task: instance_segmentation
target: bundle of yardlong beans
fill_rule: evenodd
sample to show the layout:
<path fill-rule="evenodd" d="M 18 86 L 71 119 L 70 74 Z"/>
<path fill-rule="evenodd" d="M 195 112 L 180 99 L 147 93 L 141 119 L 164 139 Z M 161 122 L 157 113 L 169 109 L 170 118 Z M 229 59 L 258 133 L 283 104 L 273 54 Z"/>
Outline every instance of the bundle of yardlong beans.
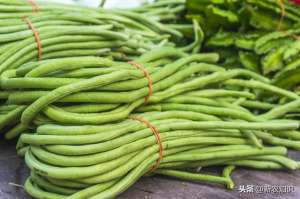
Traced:
<path fill-rule="evenodd" d="M 2 87 L 8 95 L 8 99 L 7 104 L 16 106 L 21 110 L 12 117 L 7 119 L 3 125 L 7 124 L 11 121 L 18 121 L 19 113 L 23 111 L 25 106 L 29 105 L 22 115 L 22 122 L 12 129 L 6 134 L 6 138 L 13 138 L 26 129 L 29 124 L 35 119 L 37 114 L 43 110 L 43 114 L 37 117 L 38 121 L 43 121 L 43 115 L 46 115 L 52 120 L 60 122 L 90 124 L 98 124 L 115 121 L 126 118 L 133 110 L 144 103 L 144 97 L 148 96 L 149 91 L 158 93 L 190 78 L 190 76 L 196 73 L 202 73 L 214 71 L 222 71 L 222 68 L 209 64 L 199 62 L 203 61 L 209 63 L 215 63 L 218 59 L 218 55 L 213 53 L 207 54 L 197 54 L 189 56 L 181 51 L 170 48 L 161 48 L 146 53 L 138 59 L 131 63 L 116 61 L 110 59 L 97 57 L 86 57 L 51 59 L 38 62 L 31 62 L 16 69 L 5 71 L 2 75 L 1 83 Z M 81 115 L 75 112 L 83 110 L 88 113 L 90 112 L 107 111 L 104 113 L 85 115 L 92 120 L 84 120 Z M 148 75 L 147 77 L 142 70 L 134 66 L 138 63 L 146 66 Z M 190 84 L 197 86 L 196 82 L 182 84 L 184 90 L 189 90 Z M 157 96 L 156 101 L 159 101 L 169 96 Z M 58 105 L 48 105 L 58 102 Z M 81 108 L 77 105 L 81 103 Z"/>
<path fill-rule="evenodd" d="M 16 68 L 24 63 L 38 59 L 39 48 L 36 47 L 35 37 L 33 37 L 33 30 L 28 27 L 28 20 L 38 33 L 42 49 L 43 56 L 39 57 L 44 59 L 71 56 L 76 56 L 97 55 L 114 49 L 112 55 L 118 58 L 124 59 L 127 57 L 136 56 L 156 46 L 169 45 L 174 45 L 167 40 L 171 37 L 182 37 L 180 32 L 170 28 L 165 28 L 162 24 L 138 14 L 126 11 L 110 12 L 104 10 L 96 11 L 91 9 L 85 12 L 76 12 L 76 10 L 68 12 L 59 11 L 51 13 L 38 13 L 32 16 L 21 19 L 4 19 L 0 29 L 0 42 L 2 43 L 0 52 L 1 72 L 8 68 Z"/>
<path fill-rule="evenodd" d="M 299 96 L 292 92 L 270 85 L 269 80 L 253 72 L 242 69 L 227 70 L 214 64 L 218 59 L 218 54 L 196 54 L 188 56 L 181 51 L 170 48 L 161 48 L 149 52 L 130 63 L 111 60 L 97 57 L 63 58 L 30 63 L 13 70 L 6 71 L 2 76 L 2 86 L 9 94 L 8 103 L 12 106 L 25 107 L 18 125 L 6 137 L 13 137 L 24 131 L 18 142 L 17 148 L 19 155 L 25 155 L 25 160 L 32 173 L 25 186 L 28 193 L 37 198 L 112 198 L 124 191 L 142 176 L 150 171 L 183 179 L 200 180 L 224 184 L 229 188 L 234 187 L 229 175 L 235 165 L 264 169 L 279 169 L 284 168 L 294 170 L 299 168 L 299 163 L 286 157 L 287 147 L 298 150 L 300 143 L 299 122 L 285 116 L 296 111 L 300 104 Z M 213 165 L 227 165 L 222 176 L 213 176 L 188 172 L 186 168 L 215 166 Z M 265 101 L 262 92 L 274 94 L 279 96 L 270 102 Z M 133 66 L 137 63 L 146 69 L 141 71 Z M 153 94 L 149 96 L 149 77 L 151 77 L 151 90 Z"/>
<path fill-rule="evenodd" d="M 35 134 L 23 134 L 19 141 L 31 145 L 27 150 L 25 158 L 28 167 L 32 170 L 32 174 L 25 184 L 26 191 L 33 196 L 39 198 L 87 198 L 112 198 L 124 191 L 141 177 L 149 172 L 159 158 L 159 146 L 153 132 L 143 123 L 133 120 L 124 120 L 123 122 L 98 126 L 68 126 L 49 124 L 39 126 Z M 226 169 L 232 171 L 232 167 L 224 169 L 226 174 L 222 177 L 201 175 L 183 171 L 177 168 L 204 167 L 214 165 L 235 165 L 252 167 L 262 169 L 275 169 L 286 168 L 294 170 L 299 168 L 299 163 L 286 157 L 286 147 L 258 147 L 251 145 L 251 141 L 244 135 L 243 130 L 247 132 L 258 131 L 271 131 L 292 130 L 298 128 L 298 122 L 277 121 L 257 122 L 223 121 L 213 120 L 215 116 L 191 111 L 166 111 L 164 112 L 152 112 L 139 115 L 149 121 L 159 132 L 162 150 L 162 158 L 158 168 L 155 172 L 180 178 L 194 180 L 200 180 L 224 184 L 233 189 L 233 184 Z M 300 145 L 298 141 L 293 141 L 295 145 Z"/>
<path fill-rule="evenodd" d="M 10 69 L 17 69 L 24 64 L 28 67 L 33 67 L 38 63 L 32 63 L 37 60 L 44 64 L 49 59 L 68 57 L 101 56 L 112 60 L 125 61 L 132 60 L 146 52 L 154 48 L 164 46 L 176 46 L 171 41 L 182 37 L 182 33 L 171 27 L 166 27 L 155 20 L 131 11 L 119 10 L 112 10 L 96 9 L 40 2 L 34 4 L 38 10 L 32 10 L 32 6 L 29 2 L 16 0 L 11 2 L 3 1 L 0 2 L 1 17 L 0 32 L 0 73 Z M 2 132 L 10 131 L 15 124 L 24 109 L 24 106 L 8 106 L 6 102 L 10 94 L 2 90 L 0 93 L 1 104 L 0 128 Z M 197 52 L 200 45 L 196 41 L 191 44 L 179 47 L 184 51 L 192 51 Z M 195 35 L 199 33 L 197 25 L 195 25 Z M 96 76 L 89 68 L 91 75 Z M 18 129 L 24 129 L 17 125 Z M 90 60 L 87 64 L 94 61 Z M 167 60 L 161 60 L 162 63 Z"/>

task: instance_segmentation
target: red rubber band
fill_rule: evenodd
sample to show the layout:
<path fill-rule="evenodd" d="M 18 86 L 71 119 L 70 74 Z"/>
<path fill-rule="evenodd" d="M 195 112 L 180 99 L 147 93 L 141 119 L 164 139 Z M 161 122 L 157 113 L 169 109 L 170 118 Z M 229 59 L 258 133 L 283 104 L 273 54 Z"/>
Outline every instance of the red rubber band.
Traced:
<path fill-rule="evenodd" d="M 149 99 L 152 95 L 153 91 L 152 93 L 152 79 L 149 73 L 146 68 L 142 66 L 143 65 L 137 63 L 133 61 L 129 61 L 128 63 L 134 66 L 138 69 L 142 70 L 145 76 L 148 80 L 148 90 L 149 88 L 148 96 L 145 97 L 145 103 L 147 103 Z"/>
<path fill-rule="evenodd" d="M 145 124 L 146 124 L 147 127 L 150 128 L 153 133 L 154 134 L 157 141 L 157 143 L 159 146 L 159 158 L 157 160 L 155 165 L 151 168 L 150 172 L 152 172 L 154 171 L 159 167 L 160 163 L 163 158 L 163 147 L 160 135 L 158 131 L 155 126 L 154 126 L 148 121 L 142 117 L 140 116 L 130 116 L 130 119 L 136 120 L 141 122 Z"/>
<path fill-rule="evenodd" d="M 38 7 L 35 1 L 33 0 L 26 0 L 31 4 L 32 8 L 32 11 L 36 13 L 39 11 Z"/>
<path fill-rule="evenodd" d="M 25 17 L 25 18 L 22 19 L 28 24 L 28 26 L 32 31 L 34 35 L 35 40 L 37 45 L 38 51 L 38 60 L 41 61 L 42 59 L 42 45 L 40 39 L 39 34 L 37 30 L 38 29 L 35 29 L 32 23 L 29 19 Z"/>

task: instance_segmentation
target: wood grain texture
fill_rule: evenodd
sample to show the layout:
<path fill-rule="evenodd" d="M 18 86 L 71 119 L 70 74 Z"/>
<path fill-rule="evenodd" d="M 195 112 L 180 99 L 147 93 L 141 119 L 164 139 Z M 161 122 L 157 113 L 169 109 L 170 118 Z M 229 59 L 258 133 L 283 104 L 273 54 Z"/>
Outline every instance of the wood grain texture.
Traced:
<path fill-rule="evenodd" d="M 236 184 L 235 189 L 231 191 L 226 190 L 223 186 L 212 184 L 193 182 L 185 182 L 173 179 L 157 176 L 142 178 L 132 187 L 118 198 L 123 199 L 213 199 L 266 199 L 300 199 L 300 171 L 291 172 L 287 171 L 259 171 L 239 168 L 233 173 L 233 177 Z M 28 171 L 23 160 L 16 155 L 14 147 L 15 147 L 15 143 L 5 143 L 0 141 L 0 199 L 30 199 L 23 190 L 24 189 L 8 184 L 11 183 L 22 185 L 28 174 Z M 295 191 L 293 193 L 285 194 L 274 194 L 240 193 L 238 189 L 239 185 L 257 185 L 262 186 L 266 184 L 273 185 L 291 185 L 295 187 Z M 300 153 L 292 152 L 289 154 L 296 159 L 300 160 Z"/>

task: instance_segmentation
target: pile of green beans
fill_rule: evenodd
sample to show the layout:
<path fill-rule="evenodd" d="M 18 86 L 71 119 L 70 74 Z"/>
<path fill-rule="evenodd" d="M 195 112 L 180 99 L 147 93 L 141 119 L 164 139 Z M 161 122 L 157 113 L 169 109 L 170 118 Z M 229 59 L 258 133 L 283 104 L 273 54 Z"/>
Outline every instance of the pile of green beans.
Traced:
<path fill-rule="evenodd" d="M 18 138 L 17 153 L 24 158 L 31 172 L 25 183 L 25 191 L 34 198 L 59 199 L 114 198 L 126 190 L 143 176 L 151 174 L 164 175 L 184 180 L 201 181 L 221 184 L 230 189 L 234 189 L 234 182 L 230 177 L 235 167 L 245 167 L 264 170 L 274 170 L 278 169 L 295 170 L 300 169 L 300 162 L 287 157 L 287 149 L 300 150 L 300 137 L 299 124 L 300 102 L 299 94 L 274 85 L 275 81 L 261 75 L 248 56 L 243 56 L 248 69 L 222 66 L 218 53 L 199 53 L 204 37 L 203 31 L 199 24 L 199 19 L 193 19 L 193 25 L 182 19 L 185 13 L 184 0 L 162 0 L 130 10 L 90 8 L 49 3 L 37 1 L 38 12 L 34 12 L 29 2 L 18 0 L 0 0 L 0 86 L 0 129 L 7 139 Z M 237 45 L 247 52 L 253 50 L 263 54 L 272 53 L 275 44 L 298 32 L 296 28 L 284 33 L 278 32 L 270 34 L 261 33 L 233 40 L 222 32 L 210 35 L 208 28 L 203 30 L 211 37 L 205 41 L 204 51 L 218 46 L 227 47 Z M 32 31 L 21 17 L 27 17 L 38 31 L 42 44 L 42 60 L 38 60 L 38 51 Z M 199 168 L 208 168 L 218 166 L 224 169 L 221 175 L 214 175 L 198 172 Z M 157 131 L 159 139 L 147 124 L 133 118 L 137 117 L 145 118 Z M 286 52 L 291 57 L 299 51 L 293 48 Z M 288 15 L 288 20 L 299 20 L 294 15 Z M 253 0 L 245 0 L 249 3 L 265 5 Z M 292 45 L 292 40 L 283 44 Z M 228 54 L 221 54 L 221 60 Z M 143 69 L 135 68 L 139 64 Z"/>
<path fill-rule="evenodd" d="M 0 27 L 0 73 L 4 79 L 13 74 L 13 70 L 18 70 L 19 67 L 32 68 L 39 64 L 45 63 L 52 59 L 76 57 L 78 61 L 88 61 L 85 57 L 81 60 L 78 58 L 90 56 L 100 57 L 115 61 L 129 61 L 134 60 L 146 52 L 156 48 L 177 46 L 174 42 L 183 38 L 182 31 L 175 28 L 163 26 L 159 21 L 133 11 L 121 10 L 107 10 L 100 8 L 90 8 L 78 6 L 73 6 L 41 2 L 37 1 L 38 12 L 34 12 L 30 3 L 26 1 L 19 0 L 9 1 L 0 1 L 1 22 Z M 5 110 L 0 112 L 0 128 L 1 132 L 14 131 L 23 131 L 25 128 L 20 125 L 13 128 L 19 120 L 21 114 L 25 106 L 12 106 L 8 105 L 7 100 L 10 104 L 11 92 L 5 91 L 11 88 L 9 85 L 1 85 L 5 90 L 0 90 L 0 108 Z M 71 74 L 60 74 L 61 79 L 57 82 L 55 78 L 49 81 L 49 86 L 42 85 L 38 88 L 31 87 L 36 90 L 34 93 L 45 94 L 39 91 L 50 90 L 65 84 L 76 81 L 76 79 L 87 78 L 102 74 L 106 74 L 118 70 L 118 68 L 102 70 L 86 69 L 82 68 L 74 71 L 69 71 Z M 32 31 L 22 17 L 26 17 L 38 31 L 41 42 L 42 59 L 41 63 L 37 63 L 39 51 Z M 188 52 L 192 51 L 196 53 L 200 49 L 197 40 L 190 44 L 188 42 L 182 43 L 179 48 L 183 51 Z M 12 88 L 27 89 L 25 85 L 22 81 L 12 87 Z M 152 64 L 159 65 L 170 62 L 167 58 L 164 60 L 159 60 Z M 199 27 L 195 24 L 194 29 L 197 39 L 199 36 Z M 75 77 L 74 81 L 68 77 Z M 35 85 L 40 83 L 38 79 Z M 50 85 L 55 82 L 56 86 Z M 177 51 L 174 56 L 177 56 Z"/>
<path fill-rule="evenodd" d="M 189 19 L 188 21 L 185 16 L 187 12 L 186 5 L 186 0 L 156 0 L 151 3 L 143 5 L 139 7 L 130 9 L 133 12 L 142 14 L 157 21 L 161 22 L 164 26 L 169 28 L 174 29 L 180 32 L 184 35 L 184 38 L 181 38 L 179 41 L 175 39 L 176 43 L 188 43 L 195 38 L 195 28 L 193 28 L 193 23 L 198 26 L 197 30 L 198 34 L 196 34 L 197 37 L 195 42 L 200 47 L 204 38 L 204 32 L 199 25 L 199 22 L 196 20 L 192 20 L 193 22 L 192 24 Z"/>
<path fill-rule="evenodd" d="M 42 46 L 43 59 L 64 57 L 108 55 L 119 60 L 128 60 L 158 46 L 175 46 L 170 41 L 173 32 L 181 37 L 181 33 L 172 29 L 164 30 L 161 25 L 140 17 L 144 20 L 138 20 L 126 15 L 127 11 L 120 11 L 120 15 L 112 12 L 102 12 L 80 13 L 74 12 L 47 14 L 37 14 L 28 18 L 38 31 Z M 32 31 L 23 19 L 9 20 L 3 20 L 3 24 L 0 25 L 0 41 L 2 44 L 0 48 L 0 71 L 1 73 L 7 69 L 16 68 L 25 63 L 36 60 L 38 51 Z M 143 15 L 136 14 L 138 18 Z"/>
<path fill-rule="evenodd" d="M 187 180 L 197 180 L 223 184 L 232 189 L 234 185 L 230 175 L 235 165 L 259 169 L 299 169 L 299 163 L 287 157 L 287 149 L 300 150 L 300 142 L 299 121 L 287 115 L 299 111 L 300 99 L 296 93 L 273 86 L 270 80 L 251 71 L 243 69 L 233 69 L 227 70 L 215 64 L 218 60 L 218 55 L 213 53 L 188 55 L 180 50 L 168 47 L 163 47 L 145 53 L 134 61 L 145 67 L 152 78 L 153 94 L 145 105 L 145 98 L 148 94 L 148 80 L 143 72 L 126 62 L 97 57 L 61 58 L 28 63 L 16 69 L 4 71 L 1 80 L 2 87 L 8 94 L 8 106 L 22 107 L 21 116 L 15 128 L 6 134 L 6 138 L 13 138 L 21 134 L 17 146 L 18 155 L 25 156 L 26 163 L 32 172 L 25 185 L 26 191 L 35 198 L 111 198 L 120 194 L 141 177 L 149 172 L 159 157 L 157 141 L 150 128 L 136 120 L 128 119 L 132 114 L 143 117 L 156 127 L 160 135 L 163 148 L 163 158 L 155 173 Z M 188 168 L 209 167 L 217 165 L 225 167 L 222 177 L 187 171 Z M 277 95 L 272 101 L 261 93 Z"/>
<path fill-rule="evenodd" d="M 28 193 L 37 198 L 112 198 L 117 196 L 150 170 L 157 160 L 159 148 L 151 130 L 143 124 L 134 120 L 124 120 L 124 121 L 107 125 L 87 126 L 66 126 L 55 124 L 42 125 L 38 127 L 35 134 L 23 134 L 19 141 L 18 150 L 22 151 L 27 145 L 31 145 L 26 151 L 25 160 L 28 167 L 32 170 L 32 174 L 25 184 L 25 188 Z M 138 114 L 152 123 L 159 131 L 163 148 L 163 158 L 156 173 L 186 179 L 202 180 L 216 183 L 225 184 L 228 188 L 233 188 L 233 181 L 228 177 L 208 176 L 186 172 L 181 168 L 207 167 L 213 165 L 233 165 L 264 169 L 280 169 L 285 168 L 294 170 L 299 168 L 299 163 L 286 157 L 287 148 L 278 146 L 272 147 L 267 146 L 260 148 L 253 146 L 243 131 L 270 131 L 293 130 L 298 129 L 298 122 L 290 121 L 247 122 L 239 121 L 208 121 L 202 113 L 187 111 L 165 111 Z"/>
<path fill-rule="evenodd" d="M 111 198 L 115 197 L 124 191 L 142 176 L 147 174 L 158 158 L 159 147 L 151 129 L 138 121 L 132 120 L 124 120 L 120 122 L 103 125 L 84 125 L 76 126 L 72 125 L 50 124 L 40 125 L 34 134 L 23 134 L 20 138 L 17 148 L 20 154 L 25 153 L 26 163 L 33 173 L 26 181 L 25 188 L 28 193 L 37 198 Z M 154 111 L 138 114 L 149 121 L 155 126 L 160 134 L 163 149 L 163 158 L 156 173 L 187 180 L 197 180 L 223 184 L 229 188 L 233 188 L 233 181 L 228 177 L 234 166 L 241 166 L 259 169 L 288 169 L 292 170 L 299 169 L 300 163 L 286 157 L 287 150 L 285 144 L 291 147 L 291 143 L 299 149 L 299 141 L 293 141 L 273 136 L 270 132 L 294 131 L 300 127 L 298 121 L 276 120 L 249 122 L 235 119 L 226 121 L 226 107 L 218 107 L 223 110 L 223 115 L 217 112 L 203 113 L 195 109 L 180 110 L 180 106 L 176 105 L 168 110 L 158 112 Z M 224 168 L 224 173 L 222 177 L 186 172 L 185 168 L 208 167 L 213 165 L 231 165 Z M 257 142 L 282 146 L 256 146 L 252 141 L 258 138 Z M 202 105 L 196 105 L 199 109 Z M 217 109 L 215 106 L 210 109 Z"/>
<path fill-rule="evenodd" d="M 144 103 L 144 99 L 148 94 L 149 91 L 147 86 L 149 81 L 142 71 L 137 69 L 132 65 L 126 62 L 114 61 L 110 59 L 97 57 L 87 56 L 89 57 L 76 57 L 52 59 L 36 62 L 31 62 L 22 66 L 17 69 L 8 70 L 3 73 L 1 77 L 1 83 L 2 87 L 8 94 L 8 99 L 6 103 L 10 106 L 22 107 L 27 106 L 19 120 L 12 118 L 13 121 L 22 121 L 17 126 L 7 132 L 6 137 L 10 139 L 20 134 L 25 128 L 33 123 L 48 122 L 48 120 L 65 123 L 74 124 L 100 124 L 114 121 L 124 119 L 135 109 Z M 223 71 L 223 69 L 213 64 L 218 61 L 218 55 L 213 53 L 188 55 L 182 51 L 171 48 L 165 47 L 152 50 L 135 60 L 135 62 L 143 65 L 148 71 L 152 80 L 152 91 L 158 94 L 153 96 L 156 101 L 160 101 L 168 96 L 160 96 L 159 94 L 188 79 L 195 73 L 207 73 L 219 71 Z M 195 83 L 191 81 L 183 84 L 183 92 L 191 89 L 189 84 L 196 85 L 196 80 L 201 81 L 202 77 L 194 78 Z M 231 74 L 236 75 L 244 73 L 243 71 L 236 71 Z M 3 125 L 8 124 L 12 120 L 7 120 Z M 84 116 L 80 113 L 83 109 L 85 111 Z M 47 118 L 45 122 L 45 115 Z"/>

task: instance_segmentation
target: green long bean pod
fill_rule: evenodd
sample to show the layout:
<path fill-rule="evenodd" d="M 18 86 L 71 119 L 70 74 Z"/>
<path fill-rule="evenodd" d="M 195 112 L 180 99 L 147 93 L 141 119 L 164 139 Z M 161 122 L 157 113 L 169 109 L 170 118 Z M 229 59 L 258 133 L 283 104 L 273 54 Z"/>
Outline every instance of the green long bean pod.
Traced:
<path fill-rule="evenodd" d="M 57 194 L 48 192 L 41 189 L 36 185 L 32 182 L 31 178 L 28 178 L 25 183 L 25 189 L 30 195 L 35 197 L 37 198 L 41 198 L 62 199 L 66 197 L 66 195 Z"/>
<path fill-rule="evenodd" d="M 233 79 L 225 82 L 226 85 L 231 85 L 242 86 L 247 88 L 260 89 L 274 93 L 276 93 L 289 98 L 292 99 L 298 99 L 299 97 L 298 95 L 290 91 L 282 89 L 278 87 L 260 82 L 259 81 L 251 80 L 245 81 L 247 80 L 239 80 Z"/>
<path fill-rule="evenodd" d="M 193 161 L 200 160 L 212 159 L 223 158 L 229 158 L 236 157 L 234 158 L 259 155 L 266 155 L 270 154 L 279 155 L 285 155 L 287 152 L 286 148 L 282 147 L 271 147 L 269 148 L 256 149 L 252 149 L 240 150 L 239 152 L 225 151 L 218 152 L 214 153 L 200 154 L 189 154 L 179 155 L 181 154 L 171 156 L 164 158 L 163 162 L 182 161 L 188 161 L 195 160 Z"/>
<path fill-rule="evenodd" d="M 168 176 L 180 179 L 187 180 L 198 181 L 202 182 L 201 181 L 213 183 L 217 183 L 222 184 L 228 186 L 228 182 L 230 182 L 224 177 L 216 176 L 212 175 L 197 173 L 192 173 L 184 171 L 176 170 L 158 169 L 155 173 L 166 176 Z"/>
<path fill-rule="evenodd" d="M 67 197 L 69 199 L 74 199 L 87 198 L 95 195 L 102 192 L 103 191 L 114 185 L 118 180 L 118 179 L 115 180 L 103 183 L 100 183 L 89 187 L 81 190 Z"/>
<path fill-rule="evenodd" d="M 125 105 L 108 112 L 81 114 L 83 113 L 73 113 L 65 111 L 57 107 L 49 106 L 43 110 L 44 114 L 48 116 L 52 120 L 67 124 L 92 124 L 90 125 L 97 124 L 105 123 L 109 122 L 116 121 L 129 117 L 128 116 L 134 109 L 142 104 L 143 104 L 144 100 L 139 100 L 131 104 Z"/>
<path fill-rule="evenodd" d="M 110 74 L 112 75 L 106 75 L 93 78 L 76 83 L 68 85 L 58 88 L 47 95 L 40 98 L 31 105 L 25 109 L 25 110 L 22 115 L 21 120 L 24 125 L 28 125 L 40 110 L 41 110 L 46 106 L 50 104 L 58 99 L 63 98 L 63 97 L 73 93 L 78 92 L 82 90 L 90 89 L 111 83 L 111 82 L 129 79 L 131 74 L 130 75 L 128 71 L 119 71 L 121 72 L 117 72 Z"/>
<path fill-rule="evenodd" d="M 13 122 L 17 121 L 19 117 L 20 117 L 22 113 L 25 108 L 25 106 L 19 106 L 13 110 L 9 111 L 8 114 L 7 114 L 3 116 L 1 114 L 0 119 L 0 129 L 1 129 L 7 125 L 11 122 Z"/>
<path fill-rule="evenodd" d="M 92 104 L 86 103 L 88 104 L 76 105 L 65 106 L 59 107 L 62 109 L 69 112 L 76 113 L 95 113 L 102 112 L 106 111 L 111 110 L 119 106 L 118 104 Z"/>
<path fill-rule="evenodd" d="M 70 195 L 78 191 L 79 190 L 73 189 L 64 188 L 51 184 L 51 182 L 50 182 L 45 179 L 44 179 L 36 174 L 32 172 L 31 173 L 30 177 L 32 181 L 40 187 L 48 190 L 54 193 L 65 195 Z"/>
<path fill-rule="evenodd" d="M 12 139 L 13 139 L 19 136 L 19 135 L 27 130 L 27 127 L 23 125 L 21 123 L 17 125 L 5 133 L 5 138 L 9 140 Z"/>

